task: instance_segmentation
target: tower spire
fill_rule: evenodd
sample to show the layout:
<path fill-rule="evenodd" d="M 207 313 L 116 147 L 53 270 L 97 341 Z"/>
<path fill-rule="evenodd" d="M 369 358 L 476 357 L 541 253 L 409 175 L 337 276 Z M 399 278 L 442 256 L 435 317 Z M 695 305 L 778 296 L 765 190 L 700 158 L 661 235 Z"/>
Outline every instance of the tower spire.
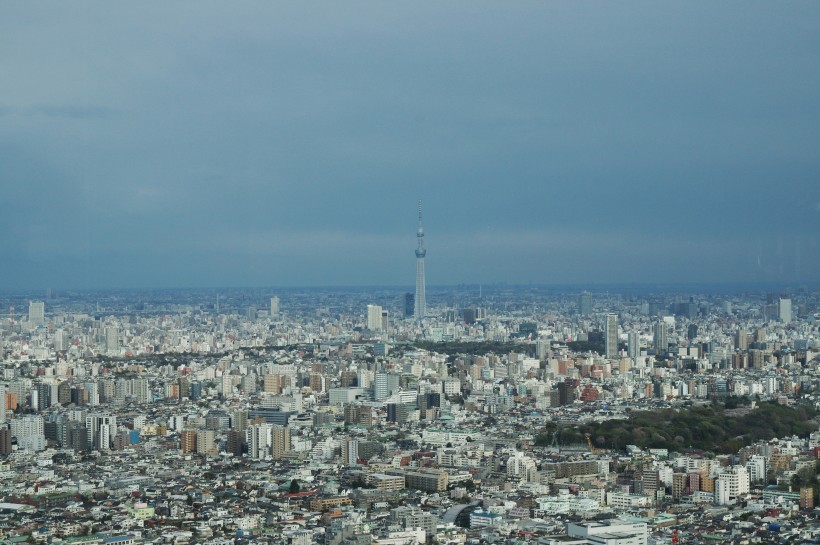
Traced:
<path fill-rule="evenodd" d="M 422 223 L 422 203 L 420 199 L 418 202 L 418 224 L 417 235 L 418 245 L 415 254 L 417 258 L 416 283 L 416 288 L 414 306 L 414 319 L 419 320 L 424 318 L 426 314 L 426 292 L 425 269 L 424 261 L 426 254 L 426 250 L 424 247 L 424 231 Z"/>

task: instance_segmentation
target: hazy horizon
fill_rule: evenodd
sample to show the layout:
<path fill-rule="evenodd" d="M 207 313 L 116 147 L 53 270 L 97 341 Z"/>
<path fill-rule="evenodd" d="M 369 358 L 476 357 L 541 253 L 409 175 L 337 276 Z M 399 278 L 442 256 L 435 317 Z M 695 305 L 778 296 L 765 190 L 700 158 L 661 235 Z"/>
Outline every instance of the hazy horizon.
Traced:
<path fill-rule="evenodd" d="M 452 292 L 496 294 L 502 291 L 517 290 L 549 290 L 549 295 L 556 294 L 570 296 L 586 291 L 596 295 L 623 295 L 629 293 L 644 295 L 660 294 L 699 295 L 742 295 L 774 293 L 781 295 L 795 295 L 806 289 L 818 289 L 817 283 L 733 283 L 600 283 L 522 284 L 499 282 L 484 284 L 471 283 L 457 284 L 436 284 L 427 286 L 428 293 L 438 294 Z M 358 285 L 286 285 L 230 286 L 161 286 L 145 287 L 131 286 L 109 287 L 61 287 L 0 289 L 0 294 L 7 296 L 31 296 L 33 300 L 46 299 L 48 294 L 58 299 L 66 294 L 100 293 L 197 292 L 258 292 L 262 296 L 285 295 L 289 293 L 308 291 L 342 292 L 381 291 L 400 293 L 413 293 L 414 285 L 363 284 Z"/>

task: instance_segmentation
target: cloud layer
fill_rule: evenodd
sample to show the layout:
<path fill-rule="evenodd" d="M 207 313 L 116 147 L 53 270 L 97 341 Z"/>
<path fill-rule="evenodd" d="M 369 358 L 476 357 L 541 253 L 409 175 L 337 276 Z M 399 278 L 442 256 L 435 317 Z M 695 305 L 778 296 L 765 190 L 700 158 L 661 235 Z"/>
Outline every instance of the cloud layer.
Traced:
<path fill-rule="evenodd" d="M 2 283 L 6 288 L 156 286 L 413 284 L 416 199 L 425 200 L 429 282 L 820 282 L 820 105 L 815 96 L 820 83 L 820 4 L 688 2 L 684 4 L 577 2 L 350 3 L 200 2 L 120 4 L 85 2 L 68 5 L 7 4 L 0 20 L 0 208 Z"/>

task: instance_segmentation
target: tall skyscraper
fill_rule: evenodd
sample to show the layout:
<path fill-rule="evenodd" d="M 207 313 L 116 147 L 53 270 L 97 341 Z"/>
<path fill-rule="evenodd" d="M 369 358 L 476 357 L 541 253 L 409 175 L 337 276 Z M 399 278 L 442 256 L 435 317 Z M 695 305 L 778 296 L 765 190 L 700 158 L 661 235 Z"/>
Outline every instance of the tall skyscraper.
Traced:
<path fill-rule="evenodd" d="M 7 418 L 6 411 L 6 385 L 0 385 L 0 425 L 5 424 Z"/>
<path fill-rule="evenodd" d="M 105 339 L 106 349 L 109 353 L 113 353 L 119 351 L 119 331 L 117 327 L 113 326 L 105 327 Z"/>
<path fill-rule="evenodd" d="M 409 292 L 405 294 L 404 305 L 404 315 L 408 318 L 414 316 L 414 311 L 415 295 Z"/>
<path fill-rule="evenodd" d="M 379 372 L 375 374 L 374 381 L 374 399 L 377 401 L 383 401 L 395 392 L 399 391 L 400 387 L 400 375 L 395 373 L 389 373 Z"/>
<path fill-rule="evenodd" d="M 637 358 L 640 354 L 639 336 L 637 331 L 631 331 L 628 335 L 628 356 L 631 358 Z"/>
<path fill-rule="evenodd" d="M 618 315 L 609 313 L 606 317 L 605 346 L 606 358 L 613 358 L 617 356 L 618 352 Z"/>
<path fill-rule="evenodd" d="M 592 295 L 588 292 L 583 292 L 579 295 L 578 302 L 578 314 L 582 316 L 586 316 L 592 314 Z"/>
<path fill-rule="evenodd" d="M 778 316 L 781 322 L 785 324 L 791 323 L 792 319 L 792 302 L 790 298 L 780 298 L 778 302 Z"/>
<path fill-rule="evenodd" d="M 275 296 L 270 299 L 270 317 L 275 320 L 279 318 L 280 310 L 280 298 Z"/>
<path fill-rule="evenodd" d="M 739 350 L 747 350 L 749 342 L 748 341 L 748 334 L 744 329 L 740 329 L 736 332 L 735 339 L 735 348 Z"/>
<path fill-rule="evenodd" d="M 44 308 L 44 302 L 40 301 L 30 301 L 29 306 L 29 321 L 31 324 L 38 325 L 45 323 Z"/>
<path fill-rule="evenodd" d="M 378 305 L 367 305 L 367 315 L 366 326 L 368 330 L 373 331 L 383 331 L 382 318 L 382 307 Z"/>
<path fill-rule="evenodd" d="M 668 350 L 668 346 L 667 327 L 665 322 L 662 320 L 655 323 L 653 327 L 653 338 L 656 354 L 665 354 Z"/>
<path fill-rule="evenodd" d="M 421 201 L 418 202 L 418 227 L 417 234 L 418 246 L 415 252 L 417 259 L 416 284 L 414 307 L 414 319 L 419 320 L 424 318 L 426 314 L 426 294 L 425 271 L 425 262 L 426 250 L 424 247 L 424 232 L 422 224 L 422 216 Z"/>

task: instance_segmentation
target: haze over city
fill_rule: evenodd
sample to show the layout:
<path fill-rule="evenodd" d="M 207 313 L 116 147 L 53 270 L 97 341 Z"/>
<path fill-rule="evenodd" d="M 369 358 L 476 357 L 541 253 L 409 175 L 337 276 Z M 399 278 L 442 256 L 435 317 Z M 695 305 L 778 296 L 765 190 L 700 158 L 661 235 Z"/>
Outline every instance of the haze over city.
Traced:
<path fill-rule="evenodd" d="M 820 281 L 820 112 L 816 95 L 820 82 L 820 6 L 816 3 L 727 2 L 629 3 L 580 2 L 244 3 L 197 2 L 120 4 L 86 3 L 5 3 L 0 20 L 0 151 L 2 284 L 5 289 L 228 286 L 413 285 L 417 199 L 424 202 L 428 284 L 489 283 L 651 283 L 666 282 L 800 284 Z"/>

